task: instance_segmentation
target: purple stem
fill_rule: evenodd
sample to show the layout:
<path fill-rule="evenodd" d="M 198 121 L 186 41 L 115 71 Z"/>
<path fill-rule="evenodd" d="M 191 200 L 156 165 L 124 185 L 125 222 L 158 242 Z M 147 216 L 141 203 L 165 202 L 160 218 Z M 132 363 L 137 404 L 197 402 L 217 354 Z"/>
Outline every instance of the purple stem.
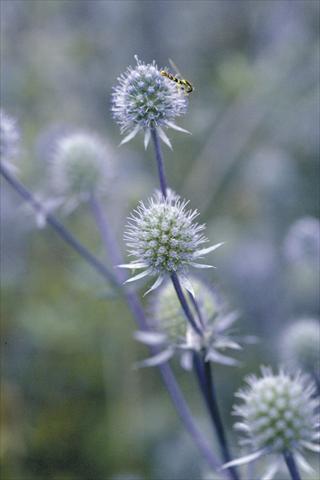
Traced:
<path fill-rule="evenodd" d="M 293 480 L 301 480 L 301 477 L 299 472 L 294 458 L 291 452 L 289 451 L 285 451 L 283 455 L 290 474 L 292 479 Z"/>
<path fill-rule="evenodd" d="M 110 271 L 89 251 L 58 221 L 54 215 L 46 213 L 40 201 L 38 201 L 35 197 L 19 180 L 12 176 L 8 170 L 0 163 L 0 173 L 16 192 L 28 203 L 29 203 L 36 212 L 43 211 L 47 222 L 66 243 L 70 246 L 81 256 L 105 279 L 110 282 L 115 286 L 116 285 L 114 277 Z"/>
<path fill-rule="evenodd" d="M 196 332 L 199 336 L 203 336 L 203 334 L 196 323 L 192 313 L 190 309 L 185 296 L 181 287 L 181 285 L 178 276 L 176 272 L 175 272 L 171 274 L 171 279 L 177 295 L 184 312 L 188 320 L 192 327 Z"/>
<path fill-rule="evenodd" d="M 159 180 L 162 193 L 165 198 L 167 197 L 167 185 L 165 171 L 164 163 L 160 145 L 159 138 L 157 132 L 155 128 L 151 128 L 151 134 L 153 141 L 155 150 L 157 167 L 158 169 Z"/>

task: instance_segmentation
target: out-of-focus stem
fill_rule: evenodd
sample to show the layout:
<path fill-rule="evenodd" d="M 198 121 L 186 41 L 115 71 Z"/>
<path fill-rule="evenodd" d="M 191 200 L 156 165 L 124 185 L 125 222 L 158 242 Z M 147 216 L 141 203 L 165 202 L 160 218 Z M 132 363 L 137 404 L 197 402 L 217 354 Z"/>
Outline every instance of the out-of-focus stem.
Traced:
<path fill-rule="evenodd" d="M 19 180 L 12 176 L 4 166 L 0 164 L 0 170 L 1 174 L 22 199 L 29 203 L 36 212 L 40 211 L 44 213 L 47 222 L 66 243 L 70 246 L 81 256 L 101 275 L 109 282 L 116 286 L 116 283 L 113 275 L 96 257 L 73 236 L 57 219 L 53 214 L 46 213 L 41 203 Z"/>
<path fill-rule="evenodd" d="M 297 467 L 295 460 L 291 452 L 287 451 L 285 451 L 284 454 L 284 458 L 290 474 L 292 479 L 293 480 L 301 480 L 300 474 Z"/>
<path fill-rule="evenodd" d="M 188 320 L 192 327 L 197 333 L 198 335 L 203 336 L 202 332 L 196 323 L 196 322 L 190 309 L 182 289 L 181 286 L 179 279 L 176 273 L 175 272 L 171 274 L 171 279 L 177 295 L 184 312 Z"/>

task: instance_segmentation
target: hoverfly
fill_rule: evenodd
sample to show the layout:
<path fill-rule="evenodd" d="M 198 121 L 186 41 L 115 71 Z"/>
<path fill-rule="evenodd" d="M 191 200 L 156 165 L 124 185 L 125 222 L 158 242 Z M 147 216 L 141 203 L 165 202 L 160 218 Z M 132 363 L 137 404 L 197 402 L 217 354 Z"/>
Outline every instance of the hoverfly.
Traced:
<path fill-rule="evenodd" d="M 172 74 L 165 70 L 161 70 L 160 73 L 163 76 L 176 83 L 178 87 L 180 87 L 187 95 L 193 92 L 194 89 L 192 85 L 189 81 L 185 79 L 179 78 L 181 75 L 177 68 L 171 59 L 169 59 L 170 64 L 172 67 L 176 72 L 177 76 L 172 75 Z"/>

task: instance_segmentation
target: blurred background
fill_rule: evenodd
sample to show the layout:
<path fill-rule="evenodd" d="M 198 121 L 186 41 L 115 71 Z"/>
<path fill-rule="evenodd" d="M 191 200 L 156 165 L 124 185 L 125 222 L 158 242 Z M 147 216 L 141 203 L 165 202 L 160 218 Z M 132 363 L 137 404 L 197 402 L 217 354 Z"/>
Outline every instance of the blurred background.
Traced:
<path fill-rule="evenodd" d="M 231 306 L 242 314 L 238 332 L 260 336 L 260 342 L 240 352 L 241 369 L 214 367 L 221 407 L 234 449 L 237 441 L 231 430 L 233 394 L 249 371 L 257 373 L 260 363 L 276 366 L 281 359 L 281 332 L 299 317 L 319 318 L 319 209 L 319 45 L 319 2 L 314 0 L 214 1 L 1 0 L 1 106 L 18 121 L 21 134 L 21 148 L 17 163 L 22 181 L 34 192 L 45 193 L 48 164 L 54 139 L 66 129 L 79 128 L 98 133 L 107 143 L 116 177 L 112 191 L 104 200 L 104 207 L 125 253 L 122 235 L 127 214 L 142 199 L 146 199 L 158 184 L 151 147 L 144 153 L 141 135 L 118 150 L 121 137 L 109 111 L 112 86 L 128 65 L 135 65 L 134 54 L 147 62 L 155 59 L 160 68 L 168 65 L 169 56 L 194 86 L 187 115 L 177 123 L 192 132 L 192 137 L 169 130 L 174 150 L 164 149 L 168 177 L 172 187 L 199 209 L 211 243 L 227 242 L 213 258 L 217 269 L 204 277 L 223 293 Z M 134 323 L 122 299 L 49 228 L 38 230 L 34 218 L 13 191 L 1 181 L 1 322 L 2 370 L 1 405 L 2 424 L 0 457 L 3 480 L 59 479 L 172 480 L 211 478 L 198 452 L 177 417 L 156 369 L 134 370 L 132 365 L 146 356 L 147 350 L 133 341 Z M 84 205 L 60 220 L 87 246 L 103 259 L 102 245 L 88 209 Z M 194 379 L 173 362 L 174 368 L 201 428 L 216 449 Z"/>

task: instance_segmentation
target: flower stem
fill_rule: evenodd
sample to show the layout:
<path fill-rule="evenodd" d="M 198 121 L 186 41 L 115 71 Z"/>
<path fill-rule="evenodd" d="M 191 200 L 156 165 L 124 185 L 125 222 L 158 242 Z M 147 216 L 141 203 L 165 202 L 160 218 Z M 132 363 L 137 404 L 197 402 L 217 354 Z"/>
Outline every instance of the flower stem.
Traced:
<path fill-rule="evenodd" d="M 212 420 L 215 426 L 223 458 L 226 463 L 232 460 L 229 449 L 221 417 L 217 401 L 216 393 L 212 376 L 211 363 L 203 361 L 204 375 L 206 380 L 208 401 L 208 406 Z M 230 475 L 233 480 L 239 480 L 239 476 L 237 472 L 233 466 L 229 468 Z"/>
<path fill-rule="evenodd" d="M 164 197 L 165 199 L 167 196 L 167 184 L 165 172 L 164 162 L 161 150 L 159 138 L 157 132 L 155 128 L 151 128 L 151 135 L 152 137 L 155 150 L 157 167 L 158 167 L 158 172 L 161 190 Z"/>
<path fill-rule="evenodd" d="M 221 419 L 219 412 L 212 380 L 211 371 L 209 362 L 204 362 L 202 358 L 199 360 L 197 353 L 194 356 L 194 369 L 198 380 L 199 386 L 208 408 L 212 422 L 217 434 L 223 457 L 226 462 L 230 461 L 231 459 Z M 201 329 L 198 326 L 190 309 L 182 289 L 177 273 L 175 272 L 171 274 L 171 279 L 182 308 L 189 322 L 198 335 L 203 336 Z M 166 198 L 167 194 L 167 182 L 165 174 L 163 157 L 158 136 L 156 130 L 152 128 L 151 132 L 154 145 L 159 176 L 160 185 L 163 196 Z M 192 302 L 195 307 L 201 326 L 202 324 L 201 312 L 195 298 L 192 297 Z M 239 476 L 233 467 L 228 470 L 229 477 L 233 480 L 239 480 Z"/>
<path fill-rule="evenodd" d="M 177 274 L 176 272 L 175 272 L 171 274 L 171 279 L 177 295 L 184 312 L 189 322 L 198 335 L 202 336 L 203 334 L 201 330 L 199 328 L 195 321 L 184 294 Z"/>
<path fill-rule="evenodd" d="M 181 391 L 173 373 L 169 365 L 166 363 L 159 366 L 163 379 L 175 407 L 187 430 L 210 467 L 216 471 L 220 467 L 220 463 L 215 457 L 203 436 L 196 426 L 189 408 Z M 66 243 L 70 246 L 100 274 L 107 280 L 111 282 L 118 288 L 120 279 L 115 276 L 85 247 L 51 214 L 46 214 L 46 221 Z M 30 204 L 36 211 L 43 210 L 42 205 L 26 187 L 18 180 L 11 175 L 4 166 L 0 164 L 0 173 L 21 198 Z M 121 288 L 120 291 L 125 297 L 130 308 L 140 328 L 144 328 L 147 324 L 142 306 L 134 293 Z M 105 243 L 114 241 L 106 228 L 104 239 Z M 99 224 L 102 229 L 104 220 L 101 215 L 102 211 L 99 209 Z M 112 252 L 115 254 L 116 250 Z"/>
<path fill-rule="evenodd" d="M 55 215 L 44 213 L 46 221 L 56 232 L 59 236 L 81 256 L 101 275 L 109 282 L 116 286 L 116 283 L 113 275 L 96 257 L 73 236 L 56 218 Z M 16 192 L 38 212 L 44 210 L 41 204 L 27 188 L 18 180 L 10 174 L 4 166 L 0 164 L 0 173 Z"/>
<path fill-rule="evenodd" d="M 206 442 L 197 428 L 193 420 L 192 415 L 181 391 L 177 383 L 173 373 L 168 363 L 158 365 L 165 384 L 178 413 L 202 454 L 212 468 L 217 468 L 218 462 L 212 454 Z M 123 259 L 119 250 L 117 242 L 109 225 L 105 211 L 103 211 L 100 204 L 96 198 L 92 196 L 91 201 L 92 211 L 102 238 L 104 244 L 106 255 L 112 262 L 115 265 L 123 263 Z M 148 326 L 143 308 L 135 292 L 129 289 L 124 289 L 123 294 L 132 313 L 140 329 L 147 330 Z M 117 282 L 121 285 L 124 280 L 122 272 L 117 270 L 116 275 Z M 151 348 L 153 355 L 159 353 L 156 348 Z"/>
<path fill-rule="evenodd" d="M 291 476 L 292 480 L 301 480 L 300 474 L 297 467 L 295 460 L 291 452 L 289 451 L 285 451 L 283 455 L 287 466 Z"/>
<path fill-rule="evenodd" d="M 232 460 L 229 450 L 220 414 L 217 402 L 216 395 L 212 378 L 211 367 L 209 362 L 205 362 L 201 356 L 201 355 L 195 352 L 193 356 L 193 362 L 194 368 L 198 382 L 200 388 L 210 415 L 211 420 L 218 438 L 220 449 L 225 464 Z M 240 477 L 234 467 L 229 467 L 228 473 L 231 480 L 239 480 Z"/>
<path fill-rule="evenodd" d="M 153 141 L 155 152 L 161 190 L 161 191 L 165 199 L 167 196 L 167 191 L 168 187 L 165 173 L 164 162 L 158 135 L 156 129 L 151 129 L 151 134 Z M 176 292 L 182 307 L 189 322 L 193 329 L 200 335 L 202 335 L 201 331 L 194 320 L 193 315 L 190 309 L 185 297 L 177 274 L 174 271 L 171 275 L 171 279 Z"/>

